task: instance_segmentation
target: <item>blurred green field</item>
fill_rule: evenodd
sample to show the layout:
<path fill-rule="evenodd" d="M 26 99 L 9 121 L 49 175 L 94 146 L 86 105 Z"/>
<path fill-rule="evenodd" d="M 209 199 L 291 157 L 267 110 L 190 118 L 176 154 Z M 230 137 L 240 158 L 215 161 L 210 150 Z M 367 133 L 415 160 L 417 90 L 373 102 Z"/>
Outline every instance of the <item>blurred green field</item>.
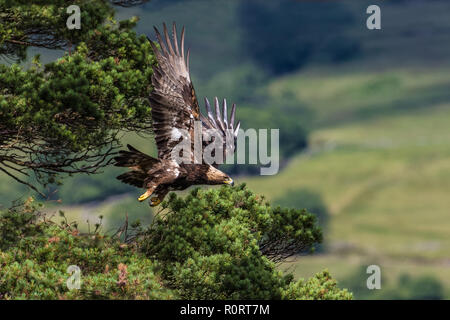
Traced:
<path fill-rule="evenodd" d="M 301 257 L 294 269 L 297 276 L 306 277 L 327 266 L 338 279 L 344 279 L 361 265 L 374 263 L 380 265 L 389 278 L 402 272 L 414 274 L 431 273 L 449 286 L 450 240 L 447 233 L 450 228 L 450 198 L 448 194 L 450 187 L 450 102 L 450 74 L 450 70 L 435 70 L 403 70 L 365 74 L 349 73 L 340 75 L 320 73 L 315 75 L 313 70 L 277 81 L 270 85 L 271 94 L 281 94 L 287 91 L 294 92 L 304 101 L 317 107 L 320 115 L 318 127 L 310 136 L 310 147 L 307 152 L 292 159 L 283 171 L 272 177 L 248 177 L 240 179 L 256 192 L 263 194 L 270 200 L 275 200 L 290 190 L 307 189 L 315 191 L 321 195 L 331 214 L 330 222 L 325 237 L 330 253 L 325 255 Z M 341 118 L 341 112 L 347 116 Z"/>

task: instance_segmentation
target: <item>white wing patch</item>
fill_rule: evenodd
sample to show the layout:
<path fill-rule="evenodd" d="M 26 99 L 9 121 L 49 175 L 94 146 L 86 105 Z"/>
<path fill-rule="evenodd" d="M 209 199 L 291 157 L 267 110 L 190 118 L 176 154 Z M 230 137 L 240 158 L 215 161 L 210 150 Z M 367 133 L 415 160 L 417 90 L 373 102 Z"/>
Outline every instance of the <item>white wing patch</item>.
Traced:
<path fill-rule="evenodd" d="M 176 141 L 178 141 L 182 136 L 182 135 L 181 131 L 176 128 L 172 128 L 171 133 L 171 140 Z"/>

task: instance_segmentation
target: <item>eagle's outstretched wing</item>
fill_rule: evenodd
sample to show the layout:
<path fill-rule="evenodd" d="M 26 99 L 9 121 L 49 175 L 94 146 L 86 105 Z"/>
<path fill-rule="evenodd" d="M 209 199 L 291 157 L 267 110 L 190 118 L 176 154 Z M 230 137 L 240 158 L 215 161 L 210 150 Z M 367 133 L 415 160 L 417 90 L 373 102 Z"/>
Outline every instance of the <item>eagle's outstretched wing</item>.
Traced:
<path fill-rule="evenodd" d="M 230 118 L 228 118 L 227 104 L 226 99 L 223 100 L 222 109 L 222 114 L 220 111 L 219 102 L 217 97 L 214 98 L 214 105 L 215 113 L 211 110 L 211 106 L 207 98 L 205 98 L 205 105 L 207 113 L 207 118 L 202 113 L 200 116 L 203 126 L 202 125 L 203 133 L 203 144 L 204 148 L 208 145 L 213 142 L 213 140 L 208 133 L 208 130 L 213 130 L 220 137 L 222 145 L 223 155 L 222 161 L 225 161 L 227 157 L 232 156 L 234 152 L 237 138 L 240 126 L 240 120 L 235 125 L 235 119 L 236 105 L 232 103 Z M 213 163 L 216 167 L 219 164 Z"/>
<path fill-rule="evenodd" d="M 234 143 L 239 127 L 239 123 L 235 126 L 234 122 L 235 114 L 235 105 L 233 104 L 230 122 L 228 119 L 226 103 L 225 99 L 221 115 L 217 98 L 215 102 L 215 116 L 211 110 L 209 103 L 205 98 L 207 117 L 203 116 L 200 111 L 198 102 L 189 72 L 189 48 L 185 58 L 184 51 L 184 40 L 185 28 L 182 29 L 180 47 L 178 43 L 176 27 L 174 22 L 172 32 L 173 44 L 169 36 L 167 28 L 163 23 L 164 41 L 156 26 L 155 31 L 161 50 L 150 40 L 157 61 L 152 78 L 153 89 L 150 95 L 150 101 L 152 108 L 153 127 L 158 150 L 158 158 L 163 159 L 171 159 L 171 153 L 173 149 L 183 138 L 183 132 L 188 132 L 192 145 L 189 155 L 183 155 L 194 161 L 194 121 L 202 121 L 203 136 L 209 128 L 215 130 L 222 137 L 224 156 L 228 156 L 233 153 L 234 148 L 227 148 L 227 131 L 232 133 Z M 203 141 L 204 148 L 212 141 Z"/>
<path fill-rule="evenodd" d="M 181 33 L 181 48 L 178 47 L 178 43 L 175 24 L 173 24 L 173 47 L 169 37 L 166 25 L 164 23 L 164 42 L 156 26 L 155 30 L 161 50 L 158 49 L 154 43 L 150 41 L 157 61 L 152 78 L 153 89 L 150 95 L 150 101 L 152 109 L 153 127 L 158 150 L 158 157 L 161 159 L 170 159 L 172 150 L 179 142 L 182 138 L 182 130 L 193 134 L 195 120 L 199 121 L 199 106 L 189 74 L 189 51 L 188 49 L 186 59 L 184 53 L 184 26 Z"/>

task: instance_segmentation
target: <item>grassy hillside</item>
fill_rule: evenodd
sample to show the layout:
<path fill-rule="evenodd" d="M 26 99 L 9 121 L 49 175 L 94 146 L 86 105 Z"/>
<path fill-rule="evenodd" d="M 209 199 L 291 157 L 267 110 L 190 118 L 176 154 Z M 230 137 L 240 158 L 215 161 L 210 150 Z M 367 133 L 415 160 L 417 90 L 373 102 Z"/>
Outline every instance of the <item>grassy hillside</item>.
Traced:
<path fill-rule="evenodd" d="M 345 279 L 361 265 L 375 263 L 380 265 L 389 279 L 402 272 L 417 274 L 424 272 L 432 273 L 449 285 L 449 272 L 444 271 L 449 262 L 450 244 L 448 233 L 450 226 L 448 191 L 450 187 L 450 134 L 448 128 L 450 121 L 450 70 L 403 70 L 363 74 L 350 72 L 340 75 L 310 71 L 275 81 L 270 87 L 272 94 L 288 91 L 296 92 L 302 100 L 317 106 L 320 115 L 319 128 L 310 136 L 310 152 L 295 157 L 281 173 L 272 177 L 242 178 L 255 191 L 264 194 L 271 200 L 276 200 L 288 191 L 303 189 L 313 190 L 321 195 L 331 214 L 330 224 L 325 237 L 331 253 L 315 257 L 301 257 L 295 271 L 298 276 L 306 276 L 319 265 L 329 268 L 338 279 Z"/>

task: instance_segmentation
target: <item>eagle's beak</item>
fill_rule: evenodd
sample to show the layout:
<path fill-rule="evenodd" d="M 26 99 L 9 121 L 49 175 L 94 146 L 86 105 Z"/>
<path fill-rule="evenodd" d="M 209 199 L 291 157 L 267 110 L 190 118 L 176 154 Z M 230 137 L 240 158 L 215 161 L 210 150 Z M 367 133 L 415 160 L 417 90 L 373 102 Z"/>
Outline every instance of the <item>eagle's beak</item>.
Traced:
<path fill-rule="evenodd" d="M 224 181 L 224 183 L 229 185 L 234 186 L 234 182 L 233 179 L 229 178 L 228 179 Z"/>

